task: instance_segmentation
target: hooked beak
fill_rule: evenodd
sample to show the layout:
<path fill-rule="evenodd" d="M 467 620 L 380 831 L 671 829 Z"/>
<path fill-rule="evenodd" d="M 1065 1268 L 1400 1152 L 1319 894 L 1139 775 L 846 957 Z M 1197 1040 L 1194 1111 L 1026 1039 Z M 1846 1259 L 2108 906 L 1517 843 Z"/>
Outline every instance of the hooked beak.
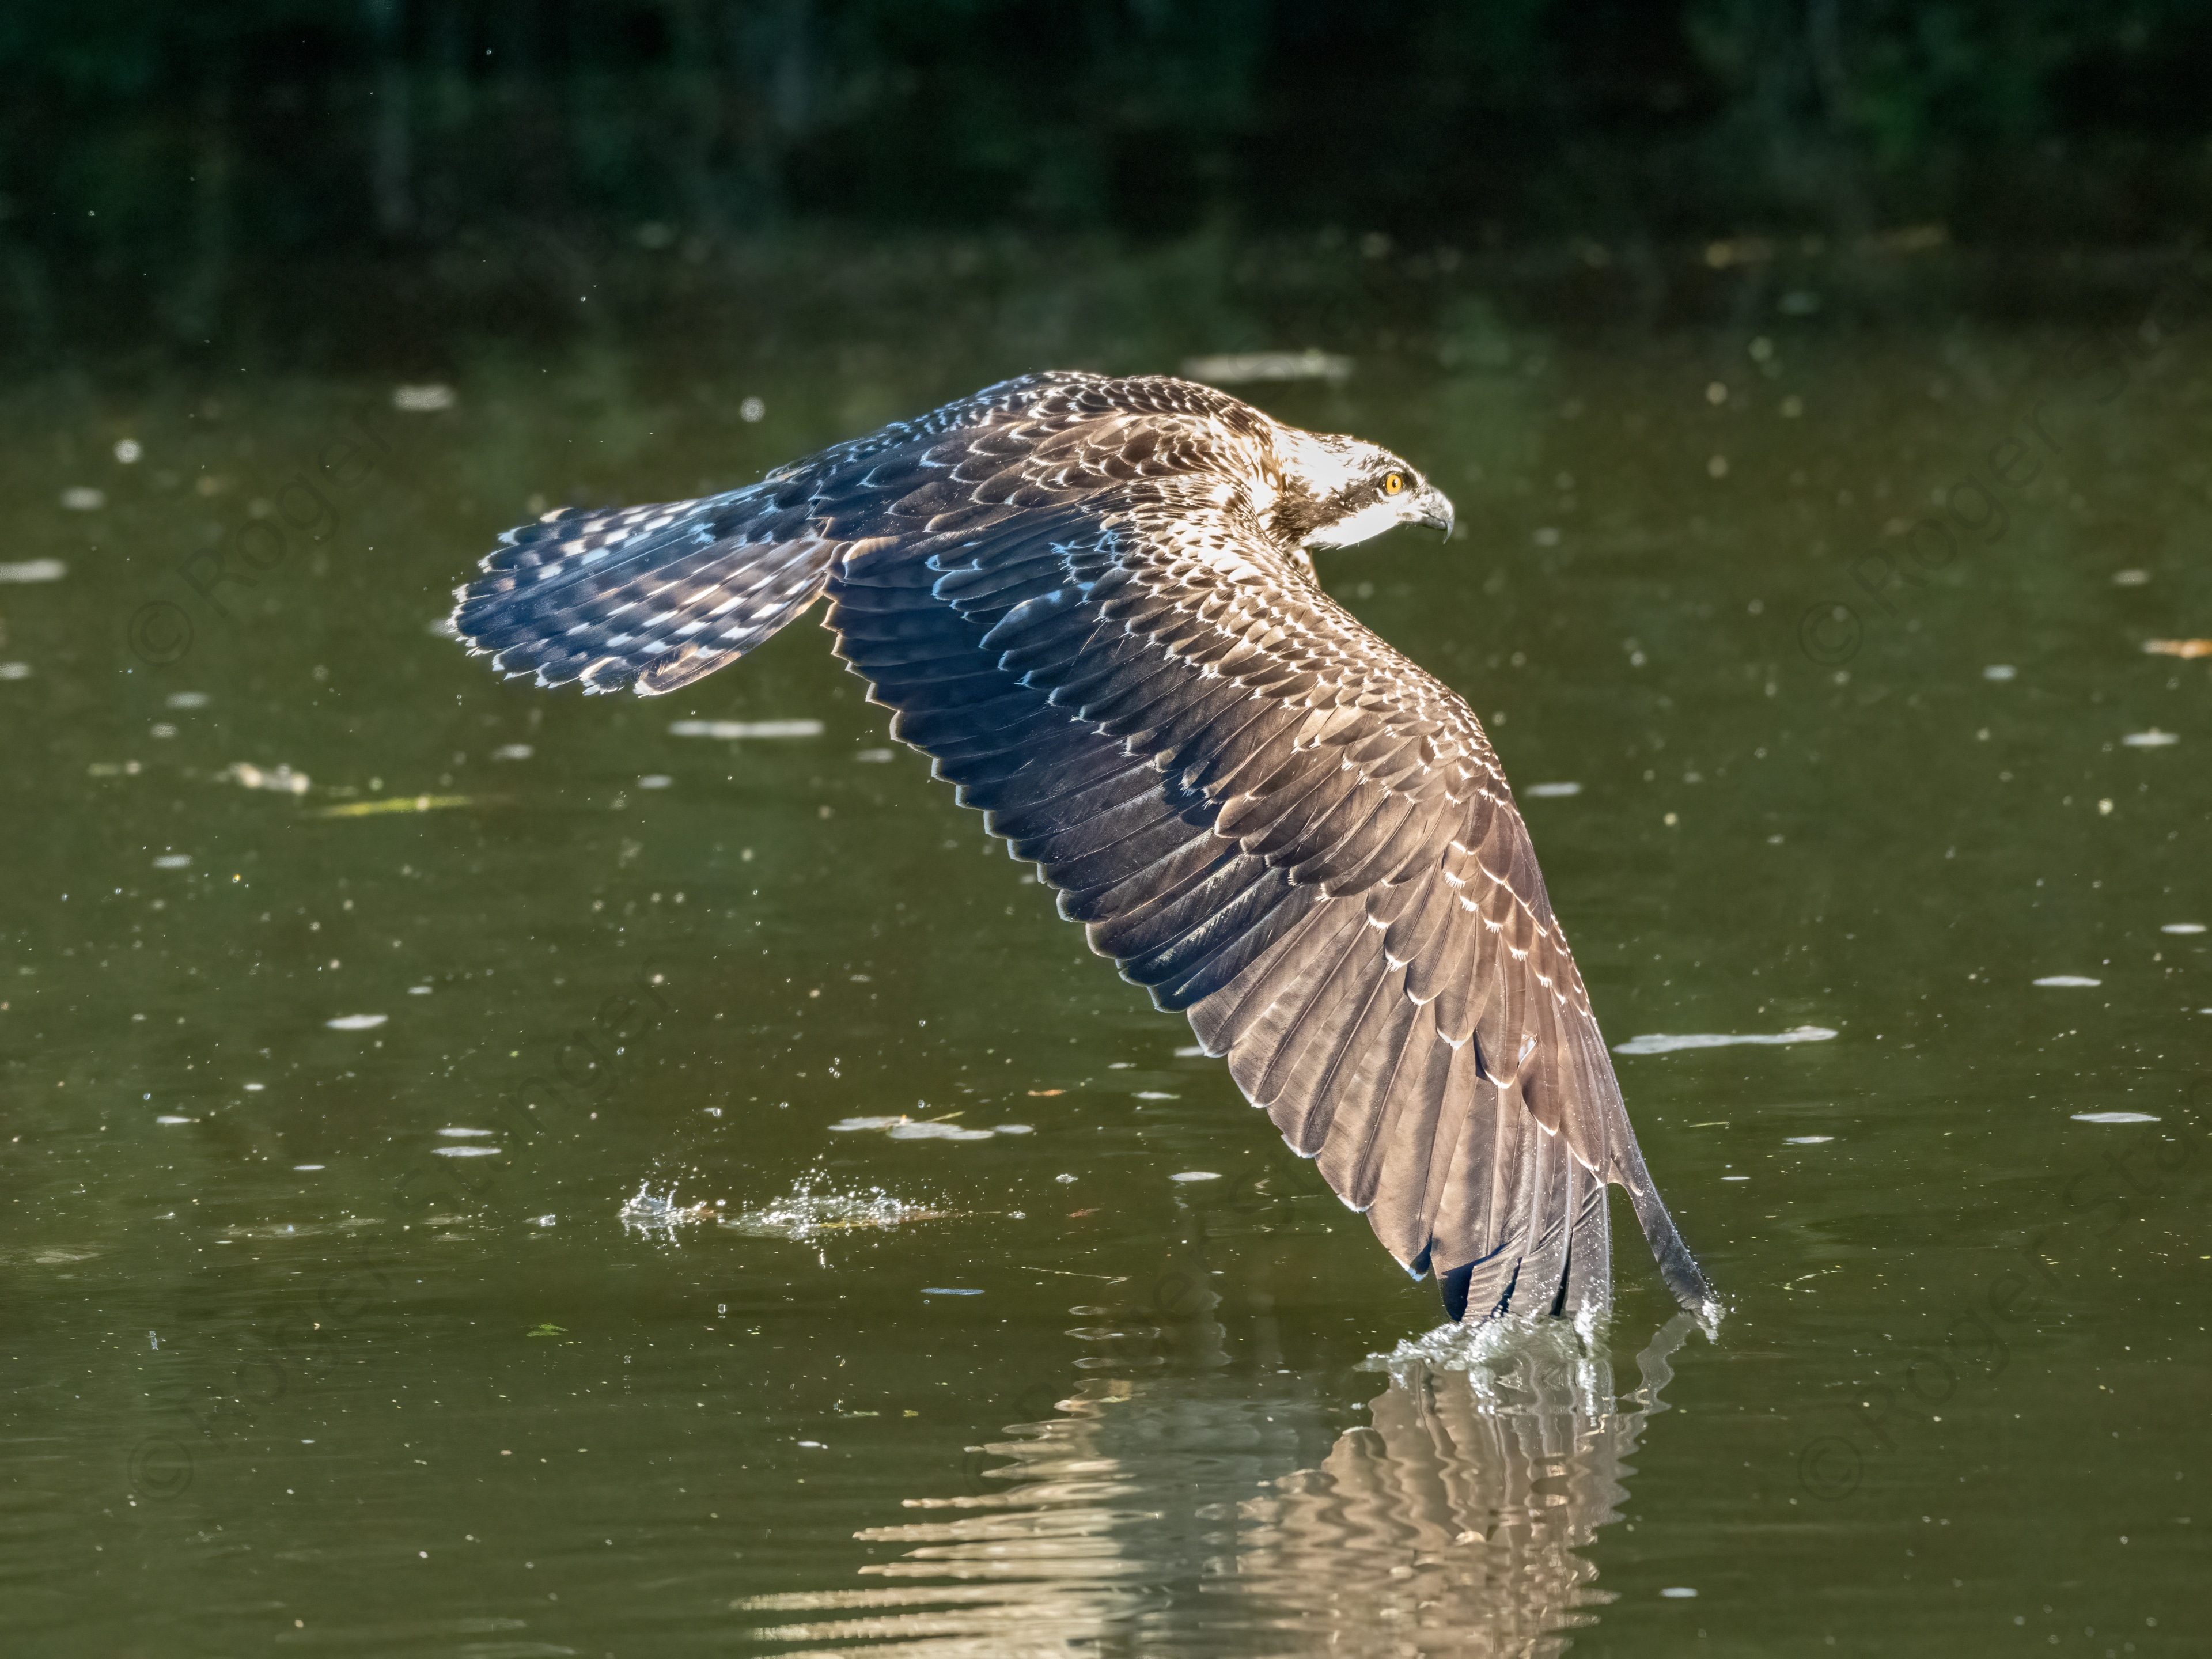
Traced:
<path fill-rule="evenodd" d="M 1455 524 L 1455 512 L 1451 501 L 1433 485 L 1427 485 L 1408 505 L 1405 521 L 1440 529 L 1445 540 L 1449 540 Z"/>

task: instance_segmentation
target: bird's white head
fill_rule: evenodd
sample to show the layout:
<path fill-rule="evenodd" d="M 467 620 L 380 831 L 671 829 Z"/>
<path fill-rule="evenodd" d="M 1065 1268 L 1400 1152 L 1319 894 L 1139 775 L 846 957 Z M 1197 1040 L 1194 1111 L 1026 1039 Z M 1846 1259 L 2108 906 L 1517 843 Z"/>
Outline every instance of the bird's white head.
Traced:
<path fill-rule="evenodd" d="M 1401 524 L 1424 525 L 1451 534 L 1455 513 L 1450 501 L 1401 458 L 1375 444 L 1343 435 L 1313 434 L 1286 427 L 1273 433 L 1273 495 L 1261 513 L 1270 532 L 1282 543 L 1302 552 L 1354 545 Z"/>

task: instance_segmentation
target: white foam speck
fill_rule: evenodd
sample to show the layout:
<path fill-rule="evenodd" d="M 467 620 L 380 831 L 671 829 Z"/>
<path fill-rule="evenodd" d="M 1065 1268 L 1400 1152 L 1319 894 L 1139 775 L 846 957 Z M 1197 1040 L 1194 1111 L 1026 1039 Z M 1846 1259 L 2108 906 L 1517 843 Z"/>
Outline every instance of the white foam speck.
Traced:
<path fill-rule="evenodd" d="M 890 1139 L 902 1140 L 935 1139 L 967 1141 L 989 1139 L 995 1133 L 1026 1134 L 1032 1132 L 1029 1125 L 1005 1125 L 996 1128 L 965 1127 L 948 1120 L 920 1120 L 903 1115 L 890 1116 L 856 1116 L 846 1118 L 827 1126 L 834 1133 L 882 1132 Z"/>
<path fill-rule="evenodd" d="M 183 854 L 171 854 L 156 857 L 153 861 L 154 867 L 163 869 L 176 869 L 188 867 L 192 862 L 191 855 Z"/>
<path fill-rule="evenodd" d="M 1152 1091 L 1135 1091 L 1133 1097 L 1140 1100 L 1169 1100 L 1181 1098 L 1179 1095 L 1170 1092 Z"/>
<path fill-rule="evenodd" d="M 1567 781 L 1541 783 L 1530 786 L 1521 793 L 1534 798 L 1561 798 L 1579 795 L 1583 787 L 1578 781 Z"/>
<path fill-rule="evenodd" d="M 2071 1115 L 2072 1121 L 2106 1125 L 2156 1122 L 2161 1120 L 2156 1115 L 2140 1112 L 2111 1111 L 2110 1112 L 2079 1113 Z"/>
<path fill-rule="evenodd" d="M 458 1146 L 434 1148 L 434 1152 L 437 1155 L 457 1157 L 468 1157 L 497 1155 L 501 1149 L 495 1147 L 475 1146 Z"/>
<path fill-rule="evenodd" d="M 370 1014 L 365 1013 L 337 1017 L 324 1022 L 328 1029 L 343 1030 L 359 1030 L 374 1029 L 386 1024 L 389 1016 L 380 1013 Z"/>
<path fill-rule="evenodd" d="M 182 710 L 195 709 L 206 707 L 210 702 L 209 695 L 203 692 L 185 690 L 170 693 L 165 700 L 166 706 L 171 709 Z"/>
<path fill-rule="evenodd" d="M 178 1125 L 191 1123 L 198 1120 L 185 1116 L 165 1115 L 157 1117 L 155 1121 L 160 1125 Z"/>
<path fill-rule="evenodd" d="M 1217 1180 L 1222 1178 L 1218 1172 L 1201 1170 L 1188 1170 L 1170 1175 L 1169 1179 L 1180 1182 L 1194 1182 Z"/>
<path fill-rule="evenodd" d="M 436 1132 L 441 1137 L 464 1138 L 489 1138 L 495 1133 L 488 1129 L 468 1127 L 442 1127 Z"/>
<path fill-rule="evenodd" d="M 673 721 L 668 728 L 670 735 L 730 740 L 750 738 L 793 738 L 818 737 L 824 730 L 823 722 L 818 720 L 794 719 L 752 721 L 691 720 Z"/>
<path fill-rule="evenodd" d="M 1832 1141 L 1835 1138 L 1826 1135 L 1807 1135 L 1789 1137 L 1785 1138 L 1785 1144 L 1795 1145 L 1808 1145 L 1825 1144 Z"/>
<path fill-rule="evenodd" d="M 2032 982 L 2036 987 L 2048 988 L 2096 988 L 2102 983 L 2099 978 L 2073 975 L 2057 975 L 2038 978 Z"/>
<path fill-rule="evenodd" d="M 496 761 L 520 761 L 531 758 L 534 752 L 533 745 L 526 744 L 516 743 L 499 746 L 492 751 L 491 758 Z"/>
<path fill-rule="evenodd" d="M 1663 1587 L 1659 1593 L 1663 1597 L 1672 1599 L 1695 1599 L 1698 1593 L 1693 1587 Z"/>
<path fill-rule="evenodd" d="M 988 1129 L 969 1129 L 952 1123 L 915 1121 L 895 1125 L 886 1131 L 889 1139 L 902 1140 L 920 1139 L 972 1140 L 991 1138 L 993 1132 Z"/>
<path fill-rule="evenodd" d="M 62 561 L 55 559 L 40 559 L 29 561 L 0 564 L 0 583 L 35 583 L 61 580 L 67 574 L 67 565 Z"/>
<path fill-rule="evenodd" d="M 636 781 L 641 789 L 653 790 L 665 789 L 672 786 L 673 781 L 671 775 L 641 775 Z"/>
<path fill-rule="evenodd" d="M 1824 1041 L 1838 1036 L 1837 1030 L 1807 1025 L 1773 1034 L 1653 1034 L 1640 1036 L 1614 1047 L 1614 1053 L 1633 1055 L 1663 1054 L 1683 1050 L 1737 1045 L 1777 1045 Z"/>
<path fill-rule="evenodd" d="M 887 763 L 894 759 L 894 751 L 887 747 L 860 750 L 854 754 L 854 758 L 856 762 L 874 763 Z"/>
<path fill-rule="evenodd" d="M 2207 929 L 2203 923 L 2167 923 L 2160 929 L 2162 933 L 2178 935 L 2190 935 L 2203 933 Z"/>
<path fill-rule="evenodd" d="M 394 388 L 392 397 L 392 406 L 401 412 L 436 413 L 453 407 L 458 398 L 454 388 L 443 383 L 403 384 Z"/>
<path fill-rule="evenodd" d="M 323 1170 L 326 1166 L 319 1164 L 305 1164 L 293 1166 L 295 1170 L 300 1172 L 312 1172 Z"/>
<path fill-rule="evenodd" d="M 1176 1058 L 1189 1058 L 1204 1057 L 1206 1052 L 1202 1046 L 1194 1045 L 1186 1045 L 1176 1048 L 1173 1054 Z"/>
<path fill-rule="evenodd" d="M 263 1091 L 265 1088 L 265 1085 L 258 1082 L 246 1082 L 242 1086 L 246 1091 L 253 1092 Z"/>
<path fill-rule="evenodd" d="M 2013 680 L 2016 675 L 2016 670 L 2012 665 L 1990 665 L 1983 670 L 1984 678 L 1994 682 L 2004 682 Z"/>
<path fill-rule="evenodd" d="M 2147 748 L 2166 746 L 2179 743 L 2179 735 L 2154 727 L 2147 731 L 2127 734 L 2121 740 L 2127 746 Z"/>
<path fill-rule="evenodd" d="M 60 503 L 66 509 L 79 511 L 99 511 L 106 506 L 106 497 L 104 491 L 94 487 L 77 486 L 66 489 L 60 494 Z"/>

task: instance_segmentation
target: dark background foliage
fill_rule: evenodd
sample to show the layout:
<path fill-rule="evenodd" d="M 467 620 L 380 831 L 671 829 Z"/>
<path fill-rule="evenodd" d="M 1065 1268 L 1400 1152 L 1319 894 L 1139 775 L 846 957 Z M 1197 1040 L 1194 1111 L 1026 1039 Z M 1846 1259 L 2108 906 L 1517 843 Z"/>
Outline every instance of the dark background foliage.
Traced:
<path fill-rule="evenodd" d="M 2172 248 L 2191 240 L 2212 205 L 2204 65 L 2212 60 L 2212 7 L 2193 0 L 143 0 L 125 8 L 17 0 L 0 10 L 0 322 L 21 336 L 65 334 L 86 317 L 190 342 L 238 329 L 273 267 L 449 289 L 457 268 L 550 233 L 576 258 L 660 250 L 696 264 L 809 239 L 953 234 L 1112 239 L 1117 247 L 1187 237 L 1382 236 L 1403 249 L 1496 250 L 1579 241 L 1628 266 L 1664 248 L 1749 233 L 1846 249 L 1906 225 L 1940 226 L 1953 246 L 2018 251 Z"/>

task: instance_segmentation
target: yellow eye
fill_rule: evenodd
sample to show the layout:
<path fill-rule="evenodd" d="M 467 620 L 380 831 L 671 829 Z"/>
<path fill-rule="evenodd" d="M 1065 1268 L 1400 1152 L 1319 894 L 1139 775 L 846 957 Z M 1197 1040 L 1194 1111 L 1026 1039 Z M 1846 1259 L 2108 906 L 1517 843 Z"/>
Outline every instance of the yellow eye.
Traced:
<path fill-rule="evenodd" d="M 1394 471 L 1387 474 L 1382 483 L 1383 494 L 1393 495 L 1401 493 L 1405 486 L 1405 480 L 1400 473 Z"/>

